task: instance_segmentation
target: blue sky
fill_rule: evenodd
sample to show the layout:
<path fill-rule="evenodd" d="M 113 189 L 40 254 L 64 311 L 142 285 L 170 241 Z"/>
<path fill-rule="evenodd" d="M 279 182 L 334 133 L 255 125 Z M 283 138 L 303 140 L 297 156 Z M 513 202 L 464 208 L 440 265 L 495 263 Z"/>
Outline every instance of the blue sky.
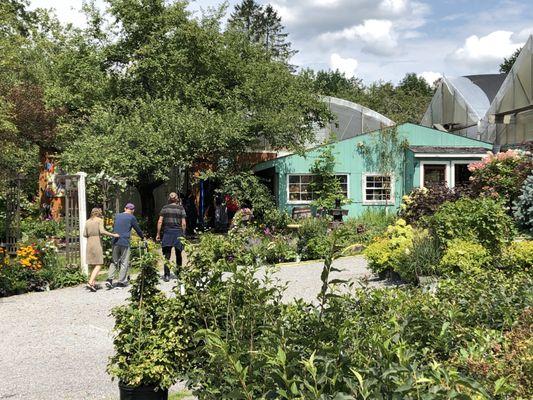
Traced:
<path fill-rule="evenodd" d="M 533 34 L 533 8 L 530 0 L 506 0 L 500 1 L 484 0 L 299 0 L 257 0 L 263 4 L 270 3 L 278 10 L 295 49 L 299 51 L 292 61 L 298 67 L 318 69 L 339 69 L 348 75 L 360 77 L 366 82 L 381 80 L 397 82 L 408 72 L 414 72 L 423 76 L 431 83 L 441 74 L 452 76 L 482 73 L 496 73 L 503 57 L 508 56 L 518 47 L 524 44 L 529 34 Z M 84 18 L 78 11 L 83 0 L 31 0 L 32 7 L 55 8 L 58 17 L 63 21 L 83 26 Z M 221 1 L 197 0 L 190 4 L 190 10 L 197 12 L 203 8 L 219 5 Z M 229 10 L 239 1 L 229 0 Z M 97 0 L 97 4 L 103 6 L 104 0 Z"/>

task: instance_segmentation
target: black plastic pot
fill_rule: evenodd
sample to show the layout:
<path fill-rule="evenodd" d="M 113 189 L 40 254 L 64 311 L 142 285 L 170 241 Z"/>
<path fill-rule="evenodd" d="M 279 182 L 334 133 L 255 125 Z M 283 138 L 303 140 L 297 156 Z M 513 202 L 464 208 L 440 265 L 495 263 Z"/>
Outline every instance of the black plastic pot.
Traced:
<path fill-rule="evenodd" d="M 168 400 L 168 389 L 163 390 L 154 385 L 143 386 L 135 387 L 129 386 L 119 381 L 120 400 Z"/>

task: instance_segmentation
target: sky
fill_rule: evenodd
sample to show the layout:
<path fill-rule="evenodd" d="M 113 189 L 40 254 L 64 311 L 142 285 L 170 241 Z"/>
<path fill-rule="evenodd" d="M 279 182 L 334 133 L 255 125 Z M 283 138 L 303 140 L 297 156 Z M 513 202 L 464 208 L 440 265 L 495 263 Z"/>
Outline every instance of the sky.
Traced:
<path fill-rule="evenodd" d="M 500 62 L 525 43 L 529 35 L 533 33 L 533 8 L 530 0 L 343 0 L 256 0 L 261 4 L 271 3 L 282 18 L 282 22 L 297 53 L 291 61 L 300 68 L 311 68 L 317 70 L 338 69 L 347 75 L 363 79 L 365 83 L 381 80 L 398 83 L 406 73 L 413 72 L 424 77 L 430 84 L 442 75 L 455 76 L 497 72 Z M 31 7 L 54 8 L 59 20 L 83 27 L 86 18 L 79 12 L 83 0 L 31 0 Z M 219 5 L 223 1 L 205 0 L 191 1 L 189 8 L 195 13 L 200 13 L 202 9 Z M 239 0 L 228 0 L 230 12 Z M 97 5 L 104 7 L 104 0 L 96 0 Z"/>

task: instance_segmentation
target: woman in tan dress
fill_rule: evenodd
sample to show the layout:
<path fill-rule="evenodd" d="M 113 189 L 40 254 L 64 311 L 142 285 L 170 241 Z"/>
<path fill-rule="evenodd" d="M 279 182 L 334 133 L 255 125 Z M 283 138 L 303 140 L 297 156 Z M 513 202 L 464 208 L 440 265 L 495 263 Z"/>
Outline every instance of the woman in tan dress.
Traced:
<path fill-rule="evenodd" d="M 95 280 L 104 262 L 103 249 L 101 240 L 101 236 L 105 235 L 113 237 L 119 237 L 118 234 L 109 232 L 105 229 L 102 217 L 102 210 L 99 208 L 93 208 L 91 212 L 90 218 L 86 221 L 84 235 L 87 239 L 87 250 L 86 248 L 87 263 L 90 267 L 94 267 L 88 282 L 87 287 L 90 291 L 96 292 Z"/>

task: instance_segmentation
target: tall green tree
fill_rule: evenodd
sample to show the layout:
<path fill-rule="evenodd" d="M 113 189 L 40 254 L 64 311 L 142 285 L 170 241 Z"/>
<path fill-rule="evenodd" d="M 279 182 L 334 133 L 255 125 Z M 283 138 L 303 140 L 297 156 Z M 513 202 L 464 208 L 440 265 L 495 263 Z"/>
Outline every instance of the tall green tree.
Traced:
<path fill-rule="evenodd" d="M 2 148 L 0 155 L 0 175 L 11 176 L 19 172 L 34 178 L 38 172 L 39 159 L 38 154 L 58 148 L 58 142 L 56 137 L 58 120 L 64 110 L 48 105 L 46 98 L 46 90 L 52 60 L 62 47 L 63 29 L 54 17 L 43 10 L 28 11 L 28 1 L 8 0 L 0 3 L 0 144 Z"/>
<path fill-rule="evenodd" d="M 167 180 L 171 169 L 176 166 L 189 167 L 200 162 L 216 171 L 221 167 L 239 169 L 238 156 L 262 139 L 275 148 L 300 148 L 313 137 L 313 125 L 321 121 L 326 109 L 314 93 L 310 80 L 292 74 L 285 64 L 274 61 L 263 47 L 252 43 L 242 32 L 235 30 L 222 31 L 218 13 L 197 20 L 188 13 L 186 2 L 157 0 L 108 0 L 108 11 L 115 23 L 107 29 L 95 10 L 91 10 L 93 25 L 81 34 L 77 33 L 69 40 L 74 43 L 69 54 L 58 62 L 59 79 L 55 87 L 56 97 L 71 110 L 61 132 L 69 143 L 63 154 L 64 162 L 72 168 L 95 172 L 105 169 L 106 173 L 124 178 L 140 192 L 144 216 L 154 216 L 153 190 Z M 77 72 L 74 76 L 68 72 L 74 68 Z"/>
<path fill-rule="evenodd" d="M 291 44 L 288 40 L 288 36 L 277 12 L 270 4 L 263 6 L 259 5 L 255 0 L 243 0 L 241 3 L 236 5 L 234 11 L 231 15 L 228 22 L 229 27 L 242 32 L 252 42 L 260 44 L 266 49 L 268 54 L 272 55 L 277 60 L 287 62 L 297 52 L 291 49 Z"/>

